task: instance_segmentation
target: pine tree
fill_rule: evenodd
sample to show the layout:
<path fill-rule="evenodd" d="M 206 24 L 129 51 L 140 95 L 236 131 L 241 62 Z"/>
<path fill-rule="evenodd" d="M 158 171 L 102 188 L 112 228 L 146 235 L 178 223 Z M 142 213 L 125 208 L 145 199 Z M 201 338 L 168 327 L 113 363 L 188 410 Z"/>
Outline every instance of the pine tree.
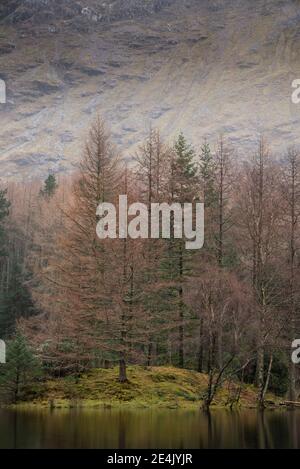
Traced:
<path fill-rule="evenodd" d="M 175 155 L 173 161 L 173 166 L 172 170 L 173 176 L 173 184 L 171 188 L 172 196 L 172 201 L 181 203 L 181 204 L 194 201 L 195 195 L 195 185 L 198 181 L 198 169 L 195 160 L 195 152 L 191 145 L 187 141 L 182 133 L 180 133 L 176 142 L 175 141 L 174 149 Z"/>
<path fill-rule="evenodd" d="M 170 196 L 170 201 L 181 204 L 182 207 L 184 203 L 193 203 L 198 199 L 199 193 L 199 181 L 198 168 L 195 159 L 195 152 L 191 145 L 187 142 L 183 134 L 181 132 L 174 146 L 173 157 L 171 163 L 171 170 L 169 186 Z M 178 350 L 178 363 L 180 367 L 184 367 L 184 333 L 185 313 L 187 309 L 183 297 L 184 281 L 189 269 L 189 265 L 191 258 L 191 253 L 185 249 L 185 239 L 174 239 L 174 218 L 171 218 L 171 236 L 169 252 L 169 271 L 172 279 L 176 285 L 178 310 L 178 339 L 179 343 Z"/>
<path fill-rule="evenodd" d="M 34 379 L 40 374 L 40 368 L 37 360 L 28 346 L 24 337 L 19 331 L 12 340 L 7 345 L 6 365 L 1 365 L 0 382 L 0 393 L 3 400 L 15 403 L 23 397 L 26 391 L 27 386 L 31 384 Z"/>
<path fill-rule="evenodd" d="M 169 297 L 168 292 L 168 282 L 162 281 L 163 267 L 162 269 L 161 260 L 164 256 L 166 252 L 167 242 L 161 239 L 148 239 L 145 243 L 144 255 L 145 261 L 143 292 L 142 297 L 144 312 L 147 316 L 147 321 L 144 326 L 145 336 L 143 346 L 146 357 L 147 366 L 151 366 L 154 362 L 158 360 L 157 353 L 160 344 L 166 342 L 166 336 L 170 329 L 169 313 L 168 309 L 172 311 L 172 305 L 168 304 Z M 139 181 L 141 194 L 140 199 L 148 206 L 149 223 L 149 227 L 151 222 L 151 204 L 164 202 L 168 197 L 166 188 L 169 172 L 171 149 L 164 144 L 158 130 L 150 129 L 149 135 L 145 141 L 140 147 L 135 158 L 137 163 L 136 172 L 137 181 Z"/>
<path fill-rule="evenodd" d="M 205 205 L 206 209 L 215 207 L 218 199 L 216 189 L 216 165 L 214 161 L 213 157 L 211 153 L 210 145 L 205 141 L 201 149 L 200 162 L 200 175 L 201 183 L 203 194 L 203 201 Z"/>
<path fill-rule="evenodd" d="M 10 204 L 6 197 L 7 191 L 5 190 L 0 190 L 0 258 L 5 255 L 5 240 L 6 236 L 5 225 L 5 221 L 9 213 L 9 210 Z"/>
<path fill-rule="evenodd" d="M 49 174 L 45 181 L 44 182 L 44 187 L 40 192 L 41 196 L 42 196 L 45 198 L 51 198 L 55 193 L 57 189 L 58 185 L 54 174 Z"/>
<path fill-rule="evenodd" d="M 8 315 L 6 310 L 4 314 L 5 304 L 5 294 L 7 291 L 6 280 L 7 280 L 6 276 L 8 251 L 8 242 L 7 229 L 5 223 L 7 217 L 9 213 L 9 207 L 10 205 L 6 197 L 7 190 L 0 190 L 0 272 L 2 280 L 0 284 L 0 333 L 2 338 L 6 337 L 5 336 L 6 329 L 2 323 L 3 318 L 5 317 L 5 323 L 8 319 Z"/>
<path fill-rule="evenodd" d="M 28 238 L 22 227 L 21 229 L 17 227 L 15 222 L 11 216 L 8 224 L 7 222 L 11 203 L 7 199 L 7 190 L 0 190 L 0 289 L 0 337 L 5 338 L 14 332 L 16 322 L 21 316 L 26 317 L 30 316 L 34 311 L 34 307 L 28 285 L 28 281 L 30 278 L 30 273 L 25 265 L 26 249 Z"/>
<path fill-rule="evenodd" d="M 13 258 L 11 260 L 10 274 L 7 279 L 6 286 L 1 295 L 0 302 L 0 337 L 5 338 L 14 332 L 17 320 L 21 317 L 27 318 L 37 312 L 36 311 L 31 295 L 26 283 L 30 277 L 30 275 L 22 272 L 22 268 L 17 259 Z"/>

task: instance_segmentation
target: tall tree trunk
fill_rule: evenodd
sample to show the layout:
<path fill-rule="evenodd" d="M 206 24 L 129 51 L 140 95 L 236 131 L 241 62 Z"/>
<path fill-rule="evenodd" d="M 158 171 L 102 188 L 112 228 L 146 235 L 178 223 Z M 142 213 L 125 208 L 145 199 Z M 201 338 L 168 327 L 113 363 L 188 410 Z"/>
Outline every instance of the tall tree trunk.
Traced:
<path fill-rule="evenodd" d="M 182 242 L 180 242 L 179 263 L 179 280 L 180 284 L 179 289 L 179 367 L 183 368 L 184 366 L 184 328 L 183 324 L 184 318 L 184 311 L 183 292 L 183 288 L 182 284 L 183 280 L 183 249 Z"/>
<path fill-rule="evenodd" d="M 119 381 L 120 383 L 124 383 L 128 381 L 127 378 L 127 374 L 126 363 L 123 352 L 122 354 L 121 352 L 119 362 Z"/>
<path fill-rule="evenodd" d="M 201 317 L 200 321 L 199 330 L 199 338 L 198 357 L 198 368 L 197 366 L 198 372 L 202 373 L 203 371 L 203 330 L 203 320 Z"/>
<path fill-rule="evenodd" d="M 149 337 L 148 346 L 147 362 L 147 366 L 150 367 L 151 365 L 152 356 L 153 344 L 151 337 Z"/>
<path fill-rule="evenodd" d="M 266 377 L 265 383 L 262 384 L 259 400 L 259 406 L 262 410 L 265 406 L 265 397 L 268 390 L 269 384 L 270 379 L 271 375 L 273 360 L 273 354 L 271 354 L 270 358 L 267 372 Z"/>
<path fill-rule="evenodd" d="M 258 165 L 258 185 L 257 189 L 258 193 L 257 224 L 257 230 L 256 237 L 254 241 L 254 265 L 256 270 L 253 276 L 254 282 L 253 286 L 258 299 L 259 315 L 259 322 L 258 337 L 257 352 L 256 375 L 256 381 L 259 391 L 259 396 L 261 396 L 263 392 L 264 382 L 264 335 L 265 321 L 266 299 L 264 284 L 262 245 L 263 244 L 264 204 L 264 198 L 265 186 L 264 182 L 265 164 L 264 160 L 265 156 L 263 139 L 261 139 L 260 143 Z"/>
<path fill-rule="evenodd" d="M 219 226 L 218 249 L 218 263 L 221 268 L 223 264 L 223 241 L 224 215 L 223 211 L 224 207 L 224 162 L 223 157 L 224 159 L 223 150 L 223 140 L 221 140 L 220 145 L 220 173 L 219 196 Z"/>

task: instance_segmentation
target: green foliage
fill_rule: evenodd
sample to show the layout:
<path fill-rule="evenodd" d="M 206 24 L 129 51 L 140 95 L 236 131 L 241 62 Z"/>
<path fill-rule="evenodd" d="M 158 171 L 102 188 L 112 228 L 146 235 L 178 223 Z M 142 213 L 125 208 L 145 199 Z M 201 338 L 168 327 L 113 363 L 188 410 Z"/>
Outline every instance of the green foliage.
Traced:
<path fill-rule="evenodd" d="M 25 338 L 18 332 L 13 339 L 7 344 L 7 355 L 6 357 L 7 363 L 0 366 L 0 394 L 3 401 L 15 403 L 24 397 L 27 389 L 40 374 L 41 372 L 38 360 L 36 359 L 27 343 Z"/>
<path fill-rule="evenodd" d="M 0 222 L 9 214 L 9 210 L 10 204 L 6 197 L 7 193 L 7 190 L 0 190 Z"/>
<path fill-rule="evenodd" d="M 173 363 L 182 367 L 184 366 L 184 340 L 183 323 L 188 319 L 190 311 L 183 299 L 183 287 L 186 277 L 191 271 L 191 266 L 194 255 L 194 252 L 185 248 L 185 238 L 177 239 L 174 232 L 175 222 L 174 214 L 171 214 L 171 239 L 167 241 L 167 248 L 161 262 L 160 269 L 162 278 L 170 282 L 166 294 L 168 297 L 169 305 L 174 312 L 178 325 L 178 335 L 179 339 L 178 358 L 173 361 Z M 199 181 L 198 166 L 195 160 L 195 151 L 187 141 L 182 133 L 180 133 L 174 145 L 169 178 L 170 202 L 179 204 L 194 203 L 199 199 Z"/>
<path fill-rule="evenodd" d="M 9 213 L 9 210 L 10 204 L 6 197 L 7 191 L 5 190 L 0 190 L 0 258 L 6 254 L 5 243 L 6 235 L 5 224 L 5 220 Z"/>
<path fill-rule="evenodd" d="M 282 352 L 278 352 L 274 354 L 272 369 L 272 372 L 270 380 L 270 385 L 269 387 L 271 391 L 278 395 L 283 396 L 285 395 L 288 389 L 288 365 L 286 355 Z M 267 355 L 266 362 L 268 362 L 269 358 Z"/>
<path fill-rule="evenodd" d="M 51 174 L 49 174 L 49 175 L 45 181 L 44 182 L 44 188 L 40 190 L 40 195 L 47 199 L 50 199 L 55 193 L 58 186 L 57 182 L 56 181 L 55 175 Z"/>
<path fill-rule="evenodd" d="M 26 284 L 26 279 L 27 275 L 22 272 L 22 268 L 16 259 L 11 259 L 11 270 L 5 290 L 2 293 L 0 299 L 0 337 L 4 338 L 9 336 L 14 332 L 16 321 L 21 317 L 28 317 L 32 315 L 36 312 L 32 299 L 31 294 Z"/>
<path fill-rule="evenodd" d="M 101 406 L 138 408 L 152 407 L 171 408 L 188 408 L 199 409 L 206 392 L 208 376 L 191 370 L 186 370 L 173 367 L 150 367 L 128 366 L 128 382 L 123 384 L 118 381 L 118 368 L 102 369 L 94 369 L 82 374 L 75 379 L 70 376 L 48 380 L 41 385 L 31 386 L 30 391 L 26 394 L 36 407 L 38 405 L 55 408 L 71 408 L 75 406 L 96 408 Z M 225 382 L 218 391 L 214 402 L 215 406 L 223 407 L 227 406 L 231 395 L 239 387 L 239 383 L 231 383 Z M 242 385 L 240 400 L 241 407 L 256 407 L 257 390 L 254 386 Z M 271 395 L 269 397 L 276 402 L 276 398 Z"/>
<path fill-rule="evenodd" d="M 195 152 L 191 145 L 186 140 L 183 134 L 180 133 L 174 145 L 175 156 L 172 163 L 172 174 L 171 189 L 174 201 L 184 203 L 194 200 L 196 186 L 198 182 L 198 168 L 195 161 Z"/>
<path fill-rule="evenodd" d="M 205 142 L 201 148 L 200 163 L 200 175 L 201 183 L 203 190 L 203 196 L 206 209 L 207 208 L 215 208 L 217 203 L 218 197 L 215 185 L 216 183 L 216 166 L 213 158 L 211 152 L 209 144 Z"/>
<path fill-rule="evenodd" d="M 18 240 L 22 239 L 22 233 L 17 231 L 12 226 L 6 227 L 6 220 L 9 213 L 10 202 L 7 199 L 7 191 L 0 189 L 0 271 L 2 279 L 0 289 L 0 337 L 5 338 L 13 333 L 16 321 L 21 315 L 27 317 L 33 312 L 34 308 L 28 288 L 26 284 L 28 277 L 23 266 L 23 254 L 22 243 Z"/>

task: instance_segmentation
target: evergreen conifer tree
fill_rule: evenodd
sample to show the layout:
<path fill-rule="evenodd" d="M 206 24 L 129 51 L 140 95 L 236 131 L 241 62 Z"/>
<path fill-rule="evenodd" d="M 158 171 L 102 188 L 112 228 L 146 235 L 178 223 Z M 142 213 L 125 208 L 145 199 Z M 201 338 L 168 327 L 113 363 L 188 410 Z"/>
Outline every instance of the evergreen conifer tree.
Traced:
<path fill-rule="evenodd" d="M 33 354 L 22 334 L 18 332 L 12 340 L 7 345 L 7 351 L 6 364 L 2 364 L 0 370 L 0 392 L 1 398 L 9 402 L 17 403 L 22 398 L 23 398 L 26 391 L 26 387 L 31 384 L 34 379 L 37 378 L 40 373 L 40 369 L 38 360 Z"/>
<path fill-rule="evenodd" d="M 183 204 L 196 202 L 199 197 L 199 179 L 198 168 L 195 159 L 195 151 L 187 141 L 182 133 L 180 133 L 175 143 L 171 164 L 169 188 L 170 194 L 170 201 L 176 203 L 180 203 L 183 209 Z M 192 256 L 191 252 L 186 250 L 184 237 L 177 239 L 174 238 L 174 218 L 172 214 L 171 221 L 171 238 L 168 251 L 167 260 L 167 268 L 166 273 L 171 275 L 169 277 L 174 283 L 174 288 L 172 294 L 176 296 L 175 304 L 178 311 L 178 365 L 184 368 L 184 329 L 186 322 L 187 306 L 185 305 L 183 296 L 185 278 L 189 270 L 189 266 Z"/>
<path fill-rule="evenodd" d="M 205 141 L 201 149 L 200 160 L 200 175 L 203 197 L 203 201 L 206 208 L 211 208 L 216 207 L 216 205 L 218 198 L 215 185 L 216 185 L 216 166 L 213 157 L 211 153 L 210 145 Z"/>
<path fill-rule="evenodd" d="M 7 191 L 5 190 L 0 190 L 0 260 L 1 262 L 1 257 L 5 255 L 6 250 L 5 249 L 5 240 L 6 236 L 5 225 L 5 221 L 9 213 L 9 208 L 10 204 L 6 197 Z"/>
<path fill-rule="evenodd" d="M 45 181 L 44 182 L 44 186 L 42 190 L 41 188 L 40 194 L 44 197 L 50 199 L 55 193 L 58 186 L 56 179 L 54 174 L 49 174 Z"/>

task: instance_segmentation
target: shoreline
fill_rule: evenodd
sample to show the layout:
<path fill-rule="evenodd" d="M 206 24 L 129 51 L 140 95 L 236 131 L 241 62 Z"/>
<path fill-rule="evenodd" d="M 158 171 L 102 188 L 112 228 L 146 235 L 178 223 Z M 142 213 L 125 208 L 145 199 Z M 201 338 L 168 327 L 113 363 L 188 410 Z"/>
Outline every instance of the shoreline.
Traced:
<path fill-rule="evenodd" d="M 202 409 L 208 385 L 208 375 L 191 370 L 172 367 L 154 367 L 128 366 L 128 380 L 125 384 L 118 381 L 118 368 L 102 369 L 92 369 L 78 377 L 70 376 L 58 378 L 46 378 L 42 381 L 31 383 L 17 402 L 6 403 L 2 407 L 25 409 L 122 409 L 197 410 Z M 228 410 L 258 409 L 257 400 L 258 390 L 252 384 L 225 381 L 217 391 L 210 408 Z M 265 403 L 266 409 L 290 408 L 289 404 L 284 406 L 284 398 L 268 392 Z M 238 390 L 238 400 L 236 397 Z"/>

